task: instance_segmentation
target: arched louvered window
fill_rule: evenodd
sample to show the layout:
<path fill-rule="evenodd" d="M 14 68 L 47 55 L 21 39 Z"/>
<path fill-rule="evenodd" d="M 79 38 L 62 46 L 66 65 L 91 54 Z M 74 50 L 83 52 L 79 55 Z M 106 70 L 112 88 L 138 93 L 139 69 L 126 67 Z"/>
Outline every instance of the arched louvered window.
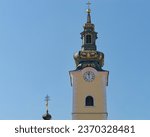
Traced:
<path fill-rule="evenodd" d="M 91 35 L 86 35 L 86 43 L 89 44 L 90 44 L 92 40 L 91 39 Z"/>
<path fill-rule="evenodd" d="M 91 96 L 87 96 L 85 100 L 85 105 L 88 106 L 94 106 L 94 98 Z"/>

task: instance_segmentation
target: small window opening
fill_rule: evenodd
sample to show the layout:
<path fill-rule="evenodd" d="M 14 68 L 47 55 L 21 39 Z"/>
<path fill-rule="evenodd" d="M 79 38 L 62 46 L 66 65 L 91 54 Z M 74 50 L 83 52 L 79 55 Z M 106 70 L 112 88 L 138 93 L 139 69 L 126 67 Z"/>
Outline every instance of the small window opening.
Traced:
<path fill-rule="evenodd" d="M 94 106 L 94 100 L 92 96 L 87 96 L 85 100 L 85 105 L 88 106 Z"/>
<path fill-rule="evenodd" d="M 91 43 L 91 35 L 86 35 L 86 43 L 89 44 Z"/>

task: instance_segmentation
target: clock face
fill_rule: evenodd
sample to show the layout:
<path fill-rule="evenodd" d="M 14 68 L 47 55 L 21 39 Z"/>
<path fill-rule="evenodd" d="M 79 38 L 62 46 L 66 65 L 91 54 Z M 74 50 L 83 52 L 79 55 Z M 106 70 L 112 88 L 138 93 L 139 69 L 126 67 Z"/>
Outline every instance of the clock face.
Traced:
<path fill-rule="evenodd" d="M 83 76 L 84 80 L 90 82 L 91 82 L 95 79 L 95 75 L 92 71 L 88 71 L 84 73 Z"/>

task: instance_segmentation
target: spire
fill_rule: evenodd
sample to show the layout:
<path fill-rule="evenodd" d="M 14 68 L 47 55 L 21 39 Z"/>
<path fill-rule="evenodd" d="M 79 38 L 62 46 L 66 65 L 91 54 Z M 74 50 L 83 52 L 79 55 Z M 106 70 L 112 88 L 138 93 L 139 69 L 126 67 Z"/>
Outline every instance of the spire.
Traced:
<path fill-rule="evenodd" d="M 91 23 L 91 14 L 90 16 L 91 11 L 90 6 L 91 4 L 89 0 L 87 4 L 88 5 L 87 14 L 87 21 L 84 25 L 84 27 L 83 25 L 84 30 L 85 31 L 81 32 L 81 38 L 83 42 L 82 43 L 82 50 L 96 50 L 96 46 L 97 32 L 95 32 L 95 27 L 93 23 Z"/>
<path fill-rule="evenodd" d="M 88 12 L 87 19 L 87 23 L 91 23 L 91 16 L 90 15 L 91 11 L 90 6 L 91 4 L 89 0 L 87 4 L 88 5 L 87 14 Z"/>
<path fill-rule="evenodd" d="M 44 120 L 51 120 L 52 117 L 51 116 L 48 112 L 48 105 L 49 97 L 48 94 L 45 98 L 46 104 L 46 114 L 45 114 L 42 116 Z"/>

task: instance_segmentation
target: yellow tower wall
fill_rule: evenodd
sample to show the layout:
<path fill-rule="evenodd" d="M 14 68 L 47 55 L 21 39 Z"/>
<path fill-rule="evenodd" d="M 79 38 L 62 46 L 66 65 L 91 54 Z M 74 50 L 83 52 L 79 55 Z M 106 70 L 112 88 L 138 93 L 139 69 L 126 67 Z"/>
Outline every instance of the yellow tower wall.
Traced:
<path fill-rule="evenodd" d="M 93 68 L 89 67 L 87 67 L 82 70 L 74 71 L 70 71 L 71 84 L 73 88 L 73 104 L 72 109 L 73 107 L 72 114 L 72 119 L 75 120 L 103 120 L 107 119 L 106 94 L 106 88 L 108 81 L 108 71 L 98 71 Z M 94 72 L 95 76 L 95 79 L 91 82 L 84 81 L 83 74 L 88 71 L 90 71 Z M 85 103 L 85 98 L 88 96 L 92 96 L 94 99 L 94 106 L 86 106 Z"/>

